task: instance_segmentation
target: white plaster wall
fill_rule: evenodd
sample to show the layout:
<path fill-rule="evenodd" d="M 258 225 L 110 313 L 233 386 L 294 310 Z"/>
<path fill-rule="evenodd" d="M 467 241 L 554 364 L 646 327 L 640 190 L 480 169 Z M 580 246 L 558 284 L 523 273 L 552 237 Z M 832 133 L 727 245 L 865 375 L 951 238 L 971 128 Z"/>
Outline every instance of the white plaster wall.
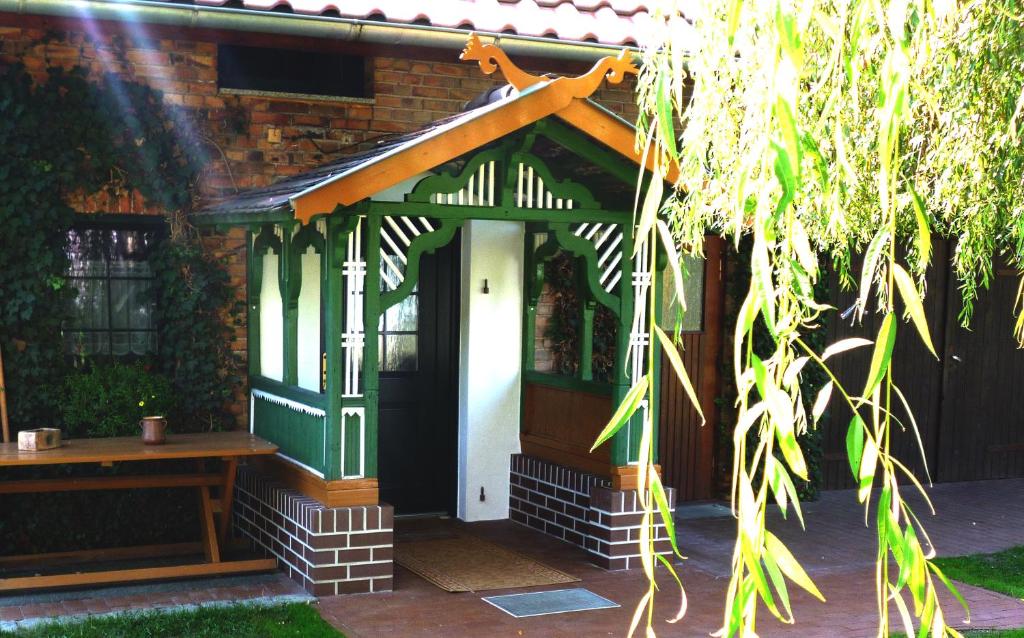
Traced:
<path fill-rule="evenodd" d="M 283 305 L 279 283 L 278 268 L 279 256 L 268 250 L 262 259 L 263 269 L 260 297 L 260 372 L 261 376 L 279 381 L 283 380 Z"/>
<path fill-rule="evenodd" d="M 503 519 L 508 517 L 510 455 L 520 451 L 519 437 L 520 411 L 524 225 L 520 222 L 475 220 L 466 222 L 462 231 L 462 297 L 460 326 L 459 461 L 458 516 L 467 521 Z M 488 295 L 482 292 L 485 278 L 490 291 Z M 485 490 L 486 501 L 480 502 L 481 486 Z"/>
<path fill-rule="evenodd" d="M 406 194 L 410 193 L 421 180 L 434 174 L 430 172 L 424 172 L 397 183 L 386 189 L 380 191 L 371 196 L 371 201 L 390 202 L 404 202 Z"/>
<path fill-rule="evenodd" d="M 311 245 L 300 257 L 301 265 L 301 287 L 298 299 L 297 316 L 297 386 L 320 393 L 321 377 L 321 257 Z"/>

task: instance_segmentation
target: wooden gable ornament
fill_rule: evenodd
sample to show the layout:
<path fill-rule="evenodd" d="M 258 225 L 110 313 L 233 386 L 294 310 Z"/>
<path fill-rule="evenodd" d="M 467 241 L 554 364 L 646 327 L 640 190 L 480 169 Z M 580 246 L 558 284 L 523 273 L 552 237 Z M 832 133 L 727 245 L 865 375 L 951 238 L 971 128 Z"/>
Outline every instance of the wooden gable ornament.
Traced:
<path fill-rule="evenodd" d="M 472 34 L 459 59 L 477 62 L 486 75 L 499 69 L 518 94 L 459 116 L 444 124 L 410 139 L 391 152 L 311 186 L 289 198 L 295 219 L 306 225 L 316 215 L 329 214 L 338 207 L 350 206 L 416 174 L 431 170 L 448 161 L 549 116 L 553 115 L 593 137 L 628 159 L 653 170 L 654 157 L 640 155 L 635 147 L 635 129 L 626 122 L 587 100 L 605 80 L 613 84 L 621 83 L 627 75 L 638 75 L 628 50 L 601 59 L 585 74 L 575 77 L 553 77 L 533 75 L 517 67 L 497 45 L 483 44 L 477 34 Z M 670 182 L 675 180 L 678 171 L 670 166 L 666 176 Z"/>
<path fill-rule="evenodd" d="M 506 80 L 519 91 L 541 82 L 550 81 L 547 77 L 533 75 L 519 68 L 499 46 L 492 44 L 483 44 L 477 34 L 472 33 L 460 57 L 461 61 L 477 61 L 484 74 L 489 75 L 500 69 Z M 592 95 L 606 78 L 611 85 L 621 83 L 627 74 L 638 75 L 638 68 L 631 62 L 629 52 L 624 49 L 616 56 L 609 56 L 599 59 L 587 73 L 573 78 L 564 77 L 560 79 L 562 83 L 572 85 L 568 92 L 571 97 L 585 99 Z"/>

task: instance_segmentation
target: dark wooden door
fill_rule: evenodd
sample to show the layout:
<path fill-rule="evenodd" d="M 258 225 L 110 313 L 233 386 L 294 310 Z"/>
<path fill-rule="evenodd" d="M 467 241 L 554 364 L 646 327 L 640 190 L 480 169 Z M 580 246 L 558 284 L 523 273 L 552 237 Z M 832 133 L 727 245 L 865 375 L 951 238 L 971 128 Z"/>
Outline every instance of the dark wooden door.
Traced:
<path fill-rule="evenodd" d="M 382 319 L 380 341 L 381 361 L 379 407 L 379 487 L 382 501 L 392 504 L 398 514 L 455 513 L 457 460 L 457 435 L 459 284 L 460 243 L 458 237 L 447 246 L 421 257 L 420 274 L 416 292 L 402 303 L 392 307 Z"/>
<path fill-rule="evenodd" d="M 923 344 L 914 327 L 906 322 L 899 323 L 892 363 L 895 383 L 901 390 L 912 410 L 924 448 L 924 455 L 909 423 L 911 419 L 897 397 L 893 397 L 894 415 L 899 422 L 892 431 L 891 449 L 897 458 L 911 469 L 920 480 L 926 480 L 925 461 L 933 479 L 938 451 L 941 412 L 939 405 L 943 394 L 942 379 L 942 359 L 947 316 L 948 269 L 940 266 L 929 269 L 926 281 L 927 293 L 923 301 L 933 343 L 940 358 L 936 359 Z M 822 470 L 825 489 L 841 489 L 855 486 L 847 458 L 845 438 L 852 413 L 836 392 L 820 427 L 824 428 L 823 437 L 824 459 Z M 830 272 L 831 304 L 837 308 L 827 314 L 828 332 L 825 342 L 831 344 L 853 336 L 875 341 L 883 318 L 882 313 L 866 312 L 862 322 L 855 321 L 852 316 L 844 319 L 840 316 L 855 303 L 858 293 L 856 289 L 841 290 L 837 272 Z M 873 348 L 868 346 L 839 355 L 829 361 L 832 370 L 847 389 L 856 393 L 862 390 L 869 368 Z M 950 243 L 936 240 L 933 245 L 933 264 L 946 264 L 950 258 Z M 859 277 L 861 262 L 855 258 L 851 271 Z M 806 401 L 813 402 L 814 397 L 805 397 Z"/>
<path fill-rule="evenodd" d="M 892 452 L 922 480 L 926 479 L 925 460 L 932 480 L 945 482 L 1024 476 L 1024 351 L 1019 350 L 1012 335 L 1013 311 L 1018 281 L 1012 269 L 998 268 L 989 290 L 981 290 L 970 329 L 960 327 L 961 297 L 948 263 L 954 246 L 949 241 L 934 242 L 933 268 L 928 272 L 925 309 L 938 360 L 925 349 L 912 325 L 901 322 L 893 358 L 894 380 L 905 395 L 917 422 L 921 445 L 913 433 L 905 410 L 894 397 L 894 414 L 900 422 L 892 431 Z M 834 397 L 824 423 L 824 457 L 823 482 L 826 489 L 854 487 L 846 455 L 845 438 L 851 412 Z M 833 303 L 839 310 L 830 314 L 828 343 L 854 336 L 875 339 L 882 315 L 866 314 L 862 325 L 839 319 L 838 313 L 852 305 L 857 293 L 840 291 L 833 273 Z M 847 387 L 862 388 L 871 356 L 870 346 L 841 355 L 830 361 L 837 376 Z"/>
<path fill-rule="evenodd" d="M 1024 476 L 1024 350 L 1019 349 L 1011 330 L 1014 320 L 1013 312 L 1019 280 L 1014 270 L 998 266 L 989 290 L 981 292 L 975 307 L 974 319 L 970 330 L 960 327 L 957 317 L 962 307 L 959 291 L 951 285 L 948 295 L 946 339 L 937 467 L 937 480 L 955 481 L 1017 477 Z"/>
<path fill-rule="evenodd" d="M 681 358 L 701 402 L 701 409 L 709 421 L 702 427 L 698 413 L 691 404 L 666 355 L 662 355 L 661 395 L 659 421 L 659 460 L 665 485 L 676 488 L 678 501 L 711 499 L 714 495 L 714 470 L 716 397 L 718 393 L 722 320 L 722 277 L 723 241 L 717 237 L 706 238 L 706 256 L 702 272 L 691 272 L 690 277 L 702 276 L 703 290 L 699 298 L 701 321 L 682 333 Z M 693 312 L 694 304 L 692 299 L 688 303 L 688 312 Z"/>

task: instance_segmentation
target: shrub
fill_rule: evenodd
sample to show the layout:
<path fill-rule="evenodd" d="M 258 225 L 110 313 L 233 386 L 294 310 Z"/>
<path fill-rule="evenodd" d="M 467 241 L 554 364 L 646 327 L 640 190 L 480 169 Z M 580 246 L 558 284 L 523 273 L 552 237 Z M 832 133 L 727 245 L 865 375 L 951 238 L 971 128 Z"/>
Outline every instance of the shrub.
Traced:
<path fill-rule="evenodd" d="M 69 436 L 102 437 L 131 435 L 138 432 L 138 423 L 142 417 L 152 415 L 172 416 L 173 394 L 171 384 L 164 376 L 150 371 L 141 364 L 106 363 L 94 365 L 89 372 L 69 375 L 65 385 L 66 394 L 63 406 L 64 421 Z"/>

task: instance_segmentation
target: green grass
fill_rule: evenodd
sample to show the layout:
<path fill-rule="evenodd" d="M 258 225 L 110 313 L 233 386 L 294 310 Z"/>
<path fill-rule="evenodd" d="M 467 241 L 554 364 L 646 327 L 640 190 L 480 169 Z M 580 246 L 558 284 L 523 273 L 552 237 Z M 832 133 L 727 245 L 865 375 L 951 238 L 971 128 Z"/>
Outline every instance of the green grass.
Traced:
<path fill-rule="evenodd" d="M 962 632 L 965 638 L 1024 638 L 1024 629 L 1013 629 L 1009 630 L 985 630 Z M 893 634 L 890 638 L 906 638 L 906 634 Z"/>
<path fill-rule="evenodd" d="M 305 604 L 297 603 L 278 606 L 260 606 L 238 605 L 227 607 L 213 607 L 187 611 L 134 613 L 88 619 L 80 622 L 50 623 L 11 632 L 0 631 L 1 638 L 220 638 L 224 637 L 243 638 L 345 638 L 321 618 L 315 607 Z"/>
<path fill-rule="evenodd" d="M 949 578 L 965 583 L 1005 594 L 1019 599 L 1024 598 L 1024 545 L 992 554 L 980 554 L 964 556 L 936 558 L 934 561 Z M 1024 628 L 1019 629 L 965 632 L 964 635 L 971 638 L 1024 638 Z"/>
<path fill-rule="evenodd" d="M 980 587 L 1006 594 L 1015 598 L 1024 598 L 1024 546 L 1020 546 L 992 554 L 980 554 L 956 557 L 936 558 L 935 562 L 949 578 Z"/>

